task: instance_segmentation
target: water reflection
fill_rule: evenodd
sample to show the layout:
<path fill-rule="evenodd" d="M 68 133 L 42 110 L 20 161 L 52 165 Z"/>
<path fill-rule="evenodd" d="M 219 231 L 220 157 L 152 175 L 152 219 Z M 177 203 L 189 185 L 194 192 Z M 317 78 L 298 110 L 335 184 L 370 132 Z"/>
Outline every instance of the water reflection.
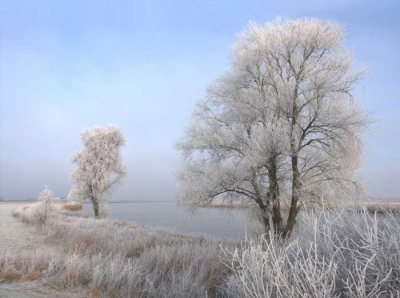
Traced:
<path fill-rule="evenodd" d="M 162 227 L 186 234 L 201 234 L 221 237 L 236 238 L 241 238 L 253 234 L 253 224 L 250 222 L 245 209 L 213 208 L 200 208 L 194 213 L 174 202 L 134 202 L 130 203 L 113 203 L 109 204 L 110 210 L 109 219 L 133 222 L 138 225 Z M 85 204 L 82 211 L 85 214 L 92 215 L 92 209 L 90 204 Z"/>

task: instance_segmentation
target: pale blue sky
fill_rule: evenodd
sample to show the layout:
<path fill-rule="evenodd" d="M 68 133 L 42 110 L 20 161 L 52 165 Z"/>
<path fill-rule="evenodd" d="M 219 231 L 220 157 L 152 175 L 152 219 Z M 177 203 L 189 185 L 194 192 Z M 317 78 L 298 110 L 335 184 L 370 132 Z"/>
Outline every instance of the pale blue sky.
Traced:
<path fill-rule="evenodd" d="M 119 125 L 128 140 L 122 154 L 129 175 L 116 192 L 115 197 L 136 200 L 173 200 L 176 183 L 174 174 L 179 164 L 179 158 L 172 145 L 181 135 L 196 101 L 201 98 L 207 85 L 229 66 L 230 47 L 236 35 L 251 20 L 261 22 L 272 21 L 279 16 L 285 18 L 315 17 L 337 21 L 345 25 L 348 32 L 347 46 L 352 50 L 358 66 L 366 66 L 371 71 L 356 93 L 361 103 L 379 119 L 372 135 L 367 135 L 364 165 L 360 172 L 367 183 L 367 188 L 374 196 L 400 196 L 400 154 L 400 96 L 399 88 L 400 70 L 400 1 L 363 1 L 359 0 L 315 1 L 234 1 L 230 0 L 182 1 L 144 1 L 0 0 L 0 196 L 11 199 L 33 197 L 47 184 L 60 196 L 65 196 L 69 189 L 69 174 L 73 168 L 69 158 L 81 147 L 80 134 L 82 128 L 111 123 Z"/>

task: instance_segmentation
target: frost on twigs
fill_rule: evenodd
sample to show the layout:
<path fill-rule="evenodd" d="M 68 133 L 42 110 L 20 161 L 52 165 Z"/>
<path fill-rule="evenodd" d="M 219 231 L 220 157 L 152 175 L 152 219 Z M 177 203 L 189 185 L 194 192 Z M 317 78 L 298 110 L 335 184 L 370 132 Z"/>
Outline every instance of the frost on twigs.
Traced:
<path fill-rule="evenodd" d="M 260 298 L 302 298 L 307 297 L 330 298 L 365 298 L 369 297 L 394 298 L 400 297 L 400 236 L 398 232 L 400 228 L 399 213 L 387 213 L 381 217 L 371 213 L 365 209 L 359 210 L 351 208 L 335 210 L 323 210 L 315 212 L 302 212 L 299 221 L 299 229 L 296 229 L 292 239 L 285 244 L 273 236 L 267 240 L 262 238 L 256 239 L 246 239 L 241 246 L 232 250 L 224 248 L 225 256 L 222 260 L 233 272 L 225 281 L 226 297 L 235 298 L 243 297 Z"/>
<path fill-rule="evenodd" d="M 354 70 L 352 54 L 344 47 L 344 30 L 340 24 L 315 19 L 278 21 L 261 25 L 251 23 L 233 45 L 230 69 L 213 83 L 207 90 L 205 98 L 199 102 L 193 112 L 193 117 L 183 137 L 177 144 L 177 149 L 182 153 L 183 165 L 178 174 L 181 199 L 198 206 L 215 200 L 249 200 L 259 207 L 266 230 L 271 230 L 286 237 L 291 235 L 300 208 L 306 203 L 332 199 L 352 197 L 358 186 L 355 179 L 355 171 L 359 167 L 362 148 L 361 133 L 371 121 L 355 98 L 354 89 L 362 77 L 363 71 Z M 284 220 L 281 209 L 283 205 L 288 206 L 288 219 Z"/>
<path fill-rule="evenodd" d="M 100 204 L 104 197 L 112 191 L 114 186 L 121 181 L 122 178 L 126 176 L 126 172 L 122 165 L 122 160 L 120 152 L 121 147 L 125 145 L 125 138 L 118 127 L 114 125 L 108 125 L 107 129 L 96 126 L 91 130 L 84 130 L 81 135 L 82 141 L 85 148 L 75 153 L 71 160 L 77 166 L 71 176 L 72 181 L 74 186 L 69 196 L 76 198 L 84 202 L 87 201 L 91 202 L 93 206 L 95 217 L 99 217 L 100 213 Z"/>

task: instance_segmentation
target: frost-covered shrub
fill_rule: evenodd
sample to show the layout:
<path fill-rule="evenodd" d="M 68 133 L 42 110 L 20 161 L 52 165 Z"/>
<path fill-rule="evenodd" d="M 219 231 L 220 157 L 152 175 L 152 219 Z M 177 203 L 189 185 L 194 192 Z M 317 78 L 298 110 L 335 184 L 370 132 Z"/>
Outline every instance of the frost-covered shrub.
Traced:
<path fill-rule="evenodd" d="M 56 199 L 54 196 L 54 194 L 47 185 L 46 185 L 44 190 L 40 193 L 38 198 L 37 201 L 35 213 L 34 213 L 36 218 L 41 224 L 45 224 L 47 220 L 49 214 L 53 209 L 53 204 Z"/>
<path fill-rule="evenodd" d="M 380 217 L 371 214 L 365 210 L 360 211 L 352 210 L 323 211 L 318 214 L 308 213 L 303 213 L 296 235 L 288 242 L 283 242 L 279 239 L 273 238 L 269 241 L 262 238 L 255 240 L 247 240 L 239 247 L 233 250 L 225 249 L 226 256 L 224 261 L 234 273 L 226 281 L 225 288 L 227 297 L 275 298 L 318 297 L 358 298 L 375 297 L 400 297 L 400 232 L 399 214 L 386 214 Z"/>

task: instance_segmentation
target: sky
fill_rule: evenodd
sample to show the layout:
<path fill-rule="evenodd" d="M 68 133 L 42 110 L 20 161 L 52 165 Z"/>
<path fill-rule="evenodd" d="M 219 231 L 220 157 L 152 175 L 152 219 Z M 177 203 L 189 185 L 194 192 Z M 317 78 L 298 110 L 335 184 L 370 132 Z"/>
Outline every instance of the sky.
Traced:
<path fill-rule="evenodd" d="M 359 173 L 366 185 L 368 193 L 376 197 L 400 197 L 400 124 L 400 20 L 400 1 L 338 0 L 334 1 L 306 0 L 301 1 L 221 0 L 190 1 L 186 0 L 144 0 L 140 1 L 104 0 L 0 0 L 0 197 L 7 199 L 35 198 L 46 184 L 60 197 L 66 196 L 71 186 L 69 176 L 73 169 L 70 157 L 81 148 L 80 132 L 95 125 L 105 126 L 109 123 L 118 125 L 128 140 L 121 153 L 128 175 L 115 192 L 113 198 L 133 200 L 174 200 L 177 183 L 175 174 L 181 162 L 173 144 L 182 136 L 196 102 L 204 96 L 207 85 L 228 69 L 231 46 L 237 35 L 251 21 L 262 23 L 275 20 L 279 17 L 296 19 L 305 17 L 327 19 L 344 24 L 348 35 L 346 45 L 353 53 L 357 67 L 367 67 L 370 71 L 356 91 L 356 96 L 366 110 L 372 113 L 377 121 L 365 136 L 364 163 Z"/>

